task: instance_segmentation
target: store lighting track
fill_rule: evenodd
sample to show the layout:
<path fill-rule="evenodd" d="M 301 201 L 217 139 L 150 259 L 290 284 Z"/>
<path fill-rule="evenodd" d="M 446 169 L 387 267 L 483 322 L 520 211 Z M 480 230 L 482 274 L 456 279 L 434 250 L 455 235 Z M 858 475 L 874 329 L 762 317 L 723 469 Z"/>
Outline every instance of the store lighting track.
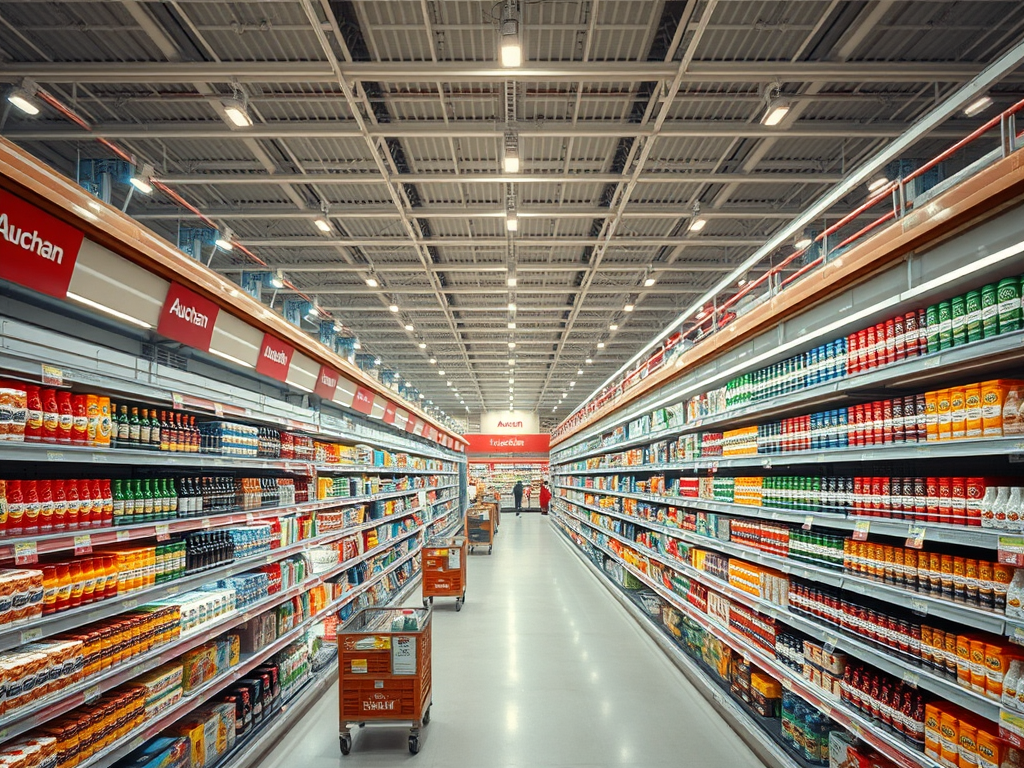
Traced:
<path fill-rule="evenodd" d="M 87 298 L 69 291 L 66 295 L 68 299 L 89 307 L 144 329 L 151 329 L 154 327 L 149 323 L 115 309 L 111 308 Z"/>

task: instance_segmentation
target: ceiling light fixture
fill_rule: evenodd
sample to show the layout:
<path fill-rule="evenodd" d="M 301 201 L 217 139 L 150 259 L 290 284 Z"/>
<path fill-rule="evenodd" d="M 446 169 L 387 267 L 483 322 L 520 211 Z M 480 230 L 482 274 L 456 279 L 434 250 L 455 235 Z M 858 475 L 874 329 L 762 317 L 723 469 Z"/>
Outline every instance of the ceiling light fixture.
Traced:
<path fill-rule="evenodd" d="M 443 377 L 445 374 L 446 373 L 442 370 L 439 370 L 438 373 L 439 376 Z"/>
<path fill-rule="evenodd" d="M 516 347 L 516 343 L 514 342 L 508 342 L 508 348 L 511 349 L 515 349 Z"/>
<path fill-rule="evenodd" d="M 374 277 L 370 277 L 366 278 L 365 282 L 367 286 L 373 288 L 377 288 L 379 285 L 378 281 Z"/>
<path fill-rule="evenodd" d="M 877 178 L 868 185 L 869 192 L 874 192 L 880 189 L 886 185 L 890 183 L 890 180 L 884 175 Z"/>
<path fill-rule="evenodd" d="M 654 286 L 656 282 L 656 278 L 652 277 L 647 277 L 644 281 L 644 287 L 650 287 Z"/>
<path fill-rule="evenodd" d="M 391 304 L 389 307 L 389 311 L 392 313 L 396 313 L 399 311 L 399 307 L 395 304 Z"/>
<path fill-rule="evenodd" d="M 317 218 L 314 222 L 315 226 L 321 231 L 325 233 L 330 233 L 332 230 L 330 222 L 324 218 Z"/>
<path fill-rule="evenodd" d="M 513 312 L 517 311 L 517 305 L 513 302 L 509 302 L 508 307 L 508 311 Z"/>
<path fill-rule="evenodd" d="M 700 216 L 700 208 L 699 203 L 694 203 L 691 220 L 688 226 L 688 230 L 691 232 L 698 233 L 704 229 L 707 223 L 706 219 Z"/>
<path fill-rule="evenodd" d="M 609 330 L 613 331 L 617 331 L 619 327 L 618 324 L 612 323 L 614 324 L 610 324 L 609 329 Z"/>
<path fill-rule="evenodd" d="M 972 117 L 983 111 L 993 103 L 991 96 L 985 95 L 966 106 L 963 111 L 966 117 Z"/>
<path fill-rule="evenodd" d="M 425 399 L 425 395 L 422 393 L 420 393 L 418 397 L 422 400 Z"/>
<path fill-rule="evenodd" d="M 358 339 L 354 342 L 353 347 L 353 349 L 357 351 L 361 350 L 362 346 Z"/>
<path fill-rule="evenodd" d="M 520 168 L 520 161 L 518 143 L 518 136 L 515 131 L 506 131 L 504 135 L 504 145 L 503 168 L 506 173 L 514 174 L 519 172 Z"/>
<path fill-rule="evenodd" d="M 222 105 L 229 120 L 235 127 L 242 128 L 253 126 L 253 121 L 248 111 L 248 108 L 244 100 L 239 98 L 233 98 L 222 101 Z"/>
<path fill-rule="evenodd" d="M 517 0 L 507 0 L 504 5 L 502 11 L 500 30 L 500 59 L 502 67 L 518 67 L 522 65 L 522 47 L 520 37 L 520 30 L 521 21 Z"/>
<path fill-rule="evenodd" d="M 406 331 L 414 331 L 414 326 L 411 324 L 405 324 L 404 328 L 405 328 Z"/>
<path fill-rule="evenodd" d="M 229 227 L 225 227 L 223 234 L 219 235 L 215 242 L 218 247 L 226 251 L 230 251 L 233 250 L 233 232 Z"/>
<path fill-rule="evenodd" d="M 283 275 L 282 270 L 277 270 L 271 277 L 270 282 L 272 287 L 276 289 L 280 289 L 284 287 L 284 279 Z"/>
<path fill-rule="evenodd" d="M 515 364 L 515 360 L 510 358 L 508 361 L 508 365 L 510 366 L 514 366 Z"/>
<path fill-rule="evenodd" d="M 590 358 L 586 358 L 585 363 L 588 365 L 592 364 L 593 360 Z"/>
<path fill-rule="evenodd" d="M 377 357 L 375 357 L 374 361 L 374 365 L 377 366 L 381 365 L 381 358 Z"/>
<path fill-rule="evenodd" d="M 433 365 L 434 363 L 435 365 L 437 361 L 436 358 L 431 357 L 429 360 L 429 363 Z"/>
<path fill-rule="evenodd" d="M 768 100 L 766 110 L 761 119 L 760 124 L 771 127 L 779 125 L 789 112 L 792 106 L 790 101 L 779 96 L 777 86 L 774 89 L 776 95 L 772 97 Z"/>
<path fill-rule="evenodd" d="M 516 323 L 514 322 L 509 322 L 508 325 L 508 329 L 513 330 L 517 329 L 516 328 Z"/>
<path fill-rule="evenodd" d="M 584 373 L 583 369 L 578 369 L 577 374 L 577 375 L 581 375 Z"/>
<path fill-rule="evenodd" d="M 130 184 L 136 189 L 144 194 L 151 194 L 153 190 L 151 180 L 154 173 L 154 167 L 148 163 L 144 163 L 140 171 L 133 175 L 129 180 Z"/>
<path fill-rule="evenodd" d="M 804 236 L 795 242 L 795 246 L 797 250 L 803 250 L 811 246 L 813 241 L 810 237 Z"/>
<path fill-rule="evenodd" d="M 598 342 L 596 346 L 597 346 L 598 349 L 604 349 L 605 347 L 605 343 L 603 342 Z"/>
<path fill-rule="evenodd" d="M 8 102 L 27 115 L 34 116 L 40 114 L 40 108 L 35 102 L 35 98 L 38 92 L 38 87 L 35 82 L 25 77 L 17 88 L 16 87 L 9 91 L 7 98 Z"/>
<path fill-rule="evenodd" d="M 570 381 L 569 386 L 571 388 L 573 388 L 575 386 L 576 382 L 574 381 Z"/>
<path fill-rule="evenodd" d="M 632 303 L 628 303 L 624 305 L 623 311 L 627 313 L 633 312 L 636 306 Z"/>
<path fill-rule="evenodd" d="M 427 343 L 420 342 L 418 345 L 419 349 L 425 349 L 427 345 L 425 344 Z"/>
<path fill-rule="evenodd" d="M 507 286 L 510 287 L 516 287 L 517 285 L 517 278 L 511 277 L 510 276 L 507 280 Z"/>
<path fill-rule="evenodd" d="M 315 300 L 309 306 L 307 310 L 307 315 L 310 317 L 316 317 L 319 313 L 319 308 Z"/>
<path fill-rule="evenodd" d="M 518 231 L 518 219 L 516 211 L 508 211 L 506 215 L 506 228 L 508 232 L 514 232 Z"/>
<path fill-rule="evenodd" d="M 747 283 L 747 279 L 745 278 L 741 278 L 738 282 L 738 287 L 742 287 Z"/>

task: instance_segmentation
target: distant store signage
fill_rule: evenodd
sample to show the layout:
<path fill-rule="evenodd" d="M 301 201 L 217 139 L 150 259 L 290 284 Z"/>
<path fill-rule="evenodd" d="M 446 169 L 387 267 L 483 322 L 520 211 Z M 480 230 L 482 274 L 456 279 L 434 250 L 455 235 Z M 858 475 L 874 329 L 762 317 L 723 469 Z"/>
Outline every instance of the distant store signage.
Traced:
<path fill-rule="evenodd" d="M 256 367 L 256 372 L 281 381 L 286 381 L 294 350 L 292 346 L 270 334 L 265 332 Z"/>
<path fill-rule="evenodd" d="M 387 401 L 383 418 L 383 421 L 388 424 L 395 424 L 397 412 L 397 407 L 392 401 Z"/>
<path fill-rule="evenodd" d="M 485 434 L 539 434 L 539 420 L 537 414 L 528 411 L 512 410 L 484 412 L 481 416 L 481 432 Z"/>
<path fill-rule="evenodd" d="M 464 436 L 469 442 L 468 453 L 476 455 L 525 454 L 547 454 L 549 450 L 550 436 L 544 433 L 536 434 L 505 435 L 497 434 L 468 434 Z"/>
<path fill-rule="evenodd" d="M 84 237 L 82 232 L 23 200 L 0 189 L 0 277 L 40 292 L 62 299 L 66 297 L 75 265 Z"/>
<path fill-rule="evenodd" d="M 315 394 L 324 399 L 329 400 L 334 398 L 337 388 L 339 380 L 339 373 L 333 369 L 322 364 L 314 390 Z"/>
<path fill-rule="evenodd" d="M 356 390 L 352 405 L 353 409 L 361 413 L 368 415 L 372 412 L 375 397 L 375 393 L 369 389 L 359 386 Z"/>
<path fill-rule="evenodd" d="M 158 333 L 176 341 L 204 351 L 209 351 L 215 325 L 220 309 L 218 305 L 193 291 L 177 283 L 171 283 L 160 313 L 157 329 Z"/>

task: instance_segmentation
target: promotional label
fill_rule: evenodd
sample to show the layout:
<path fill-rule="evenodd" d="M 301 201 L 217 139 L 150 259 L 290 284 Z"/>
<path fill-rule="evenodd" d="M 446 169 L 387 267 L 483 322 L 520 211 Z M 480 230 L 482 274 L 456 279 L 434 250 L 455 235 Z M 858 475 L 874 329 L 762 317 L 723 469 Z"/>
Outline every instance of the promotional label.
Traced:
<path fill-rule="evenodd" d="M 281 381 L 286 380 L 294 350 L 292 346 L 265 332 L 256 367 L 256 372 Z"/>
<path fill-rule="evenodd" d="M 385 407 L 385 412 L 383 417 L 383 421 L 388 424 L 394 424 L 396 419 L 397 411 L 397 406 L 393 403 L 387 400 Z"/>
<path fill-rule="evenodd" d="M 324 399 L 330 400 L 334 398 L 339 380 L 339 376 L 338 372 L 327 366 L 321 365 L 320 371 L 318 377 L 314 390 L 315 394 Z"/>
<path fill-rule="evenodd" d="M 209 351 L 214 327 L 220 310 L 216 304 L 179 284 L 171 283 L 162 308 L 157 328 L 157 332 L 171 339 L 205 351 Z"/>
<path fill-rule="evenodd" d="M 359 386 L 356 390 L 352 404 L 352 408 L 358 412 L 369 415 L 372 412 L 375 396 L 373 392 L 365 387 Z"/>
<path fill-rule="evenodd" d="M 527 453 L 538 454 L 547 454 L 549 449 L 550 436 L 543 433 L 537 434 L 515 435 L 469 434 L 464 436 L 469 441 L 468 453 L 480 455 L 501 454 L 523 454 Z"/>
<path fill-rule="evenodd" d="M 84 237 L 82 232 L 13 195 L 0 190 L 0 277 L 40 292 L 62 299 L 66 297 L 75 265 Z"/>

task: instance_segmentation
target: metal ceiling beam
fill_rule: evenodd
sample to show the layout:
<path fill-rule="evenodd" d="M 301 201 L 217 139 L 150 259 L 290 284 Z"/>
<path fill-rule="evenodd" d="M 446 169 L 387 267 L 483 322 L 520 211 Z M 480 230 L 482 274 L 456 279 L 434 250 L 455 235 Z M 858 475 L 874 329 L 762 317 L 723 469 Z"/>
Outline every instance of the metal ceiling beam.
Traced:
<path fill-rule="evenodd" d="M 324 216 L 320 210 L 297 210 L 289 206 L 254 205 L 243 208 L 212 207 L 205 209 L 205 214 L 214 219 L 247 220 L 264 221 L 268 219 L 314 220 Z M 449 219 L 486 218 L 504 219 L 506 215 L 498 203 L 491 205 L 443 206 L 426 206 L 416 209 L 415 217 L 419 219 Z M 517 207 L 518 218 L 559 219 L 575 218 L 590 219 L 607 215 L 607 209 L 589 206 L 551 205 L 535 207 Z M 702 216 L 708 220 L 725 219 L 760 219 L 787 220 L 801 214 L 803 210 L 766 207 L 735 207 L 712 211 L 702 211 Z M 379 218 L 394 219 L 399 216 L 393 206 L 332 205 L 329 212 L 330 219 L 375 219 Z M 677 219 L 689 216 L 689 211 L 681 210 L 679 205 L 666 205 L 634 203 L 623 214 L 623 218 L 656 218 Z M 155 206 L 137 210 L 129 210 L 132 217 L 140 221 L 174 221 L 190 218 L 192 213 L 177 207 Z"/>
<path fill-rule="evenodd" d="M 510 71 L 491 62 L 343 62 L 336 71 L 330 62 L 236 62 L 208 63 L 182 62 L 114 62 L 6 63 L 0 73 L 0 82 L 16 82 L 27 76 L 41 83 L 169 84 L 185 82 L 308 83 L 336 83 L 341 75 L 347 85 L 360 80 L 395 83 L 434 81 L 507 81 Z M 722 61 L 694 61 L 679 84 L 719 82 L 726 83 L 828 81 L 838 83 L 913 83 L 966 81 L 983 71 L 981 64 L 925 62 L 858 62 L 841 64 L 813 61 L 804 62 Z M 528 62 L 515 70 L 516 81 L 634 82 L 672 80 L 678 72 L 674 62 L 563 62 Z"/>
<path fill-rule="evenodd" d="M 430 293 L 430 286 L 403 287 L 389 287 L 383 291 L 362 285 L 340 288 L 305 286 L 300 290 L 282 289 L 276 292 L 281 295 L 304 294 L 312 294 L 318 296 L 336 295 L 359 296 L 380 296 L 381 294 L 422 296 Z M 489 285 L 477 287 L 463 287 L 445 286 L 444 293 L 449 295 L 492 296 L 496 293 L 507 293 L 507 288 L 503 285 Z M 581 286 L 543 287 L 520 286 L 516 289 L 519 294 L 556 296 L 576 294 L 582 291 Z M 636 290 L 630 286 L 620 284 L 611 286 L 601 285 L 591 285 L 588 292 L 600 294 L 626 294 Z M 702 290 L 670 287 L 658 289 L 648 289 L 649 294 L 670 296 L 698 294 Z M 451 306 L 454 311 L 461 311 L 463 307 Z M 404 307 L 406 311 L 415 311 L 416 307 Z M 529 305 L 519 308 L 528 311 Z M 593 311 L 606 311 L 595 307 Z"/>
<path fill-rule="evenodd" d="M 280 269 L 292 274 L 311 273 L 362 274 L 369 272 L 369 268 L 359 265 L 328 263 L 307 263 L 293 264 L 277 262 L 269 262 L 260 269 L 271 270 Z M 431 266 L 432 271 L 453 274 L 504 274 L 508 271 L 505 264 L 491 265 L 464 263 L 454 264 L 442 262 Z M 735 267 L 723 263 L 689 262 L 657 267 L 657 273 L 686 273 L 695 271 L 712 272 L 729 272 Z M 542 274 L 575 273 L 587 269 L 586 264 L 556 263 L 549 264 L 521 263 L 516 266 L 519 273 L 538 273 Z M 376 265 L 372 271 L 378 274 L 409 273 L 422 274 L 422 267 L 417 262 L 400 265 Z M 633 263 L 627 264 L 602 262 L 598 269 L 602 272 L 642 272 L 647 269 L 647 263 Z M 231 274 L 254 270 L 252 266 L 215 267 L 219 273 Z M 522 288 L 529 288 L 527 283 Z"/>
<path fill-rule="evenodd" d="M 344 322 L 346 313 L 357 312 L 361 314 L 375 313 L 384 316 L 393 316 L 388 310 L 376 303 L 372 304 L 363 303 L 355 304 L 333 304 L 321 302 L 321 309 L 339 312 Z M 506 304 L 485 306 L 455 306 L 450 308 L 456 313 L 489 313 L 495 316 L 505 317 Z M 551 305 L 520 305 L 517 309 L 517 315 L 540 313 L 563 313 L 571 308 L 563 304 Z M 674 313 L 679 311 L 679 305 L 669 304 L 654 306 L 647 304 L 636 305 L 634 312 L 647 312 Z M 403 307 L 405 311 L 411 314 L 430 313 L 444 311 L 435 305 L 415 305 Z M 586 312 L 606 312 L 603 308 L 594 307 L 582 310 Z M 333 295 L 345 295 L 346 291 L 336 291 Z M 309 294 L 320 294 L 315 290 L 309 290 Z M 465 334 L 459 333 L 458 339 Z"/>
<path fill-rule="evenodd" d="M 15 142 L 37 141 L 79 141 L 89 137 L 116 140 L 189 139 L 243 140 L 248 139 L 285 140 L 295 138 L 360 139 L 361 135 L 353 121 L 317 120 L 259 124 L 246 128 L 231 129 L 219 121 L 186 122 L 114 123 L 99 124 L 86 131 L 79 128 L 40 126 L 8 128 L 4 136 Z M 909 124 L 899 122 L 807 121 L 783 130 L 739 119 L 668 121 L 660 138 L 760 138 L 776 136 L 786 138 L 895 138 L 905 130 Z M 372 138 L 502 138 L 504 132 L 502 124 L 486 120 L 416 121 L 409 120 L 379 125 L 367 131 Z M 572 123 L 568 121 L 546 120 L 542 122 L 521 122 L 518 132 L 521 138 L 575 137 L 580 138 L 610 138 L 651 136 L 650 130 L 638 124 L 602 121 Z M 967 129 L 952 126 L 935 131 L 935 136 L 945 138 L 962 137 Z"/>
<path fill-rule="evenodd" d="M 396 237 L 354 237 L 348 238 L 326 237 L 251 238 L 238 235 L 237 240 L 248 247 L 273 248 L 294 248 L 298 249 L 332 247 L 415 247 L 408 239 Z M 616 237 L 612 243 L 617 248 L 689 245 L 700 247 L 734 247 L 759 246 L 763 244 L 765 237 L 749 237 L 705 236 L 681 236 L 648 237 L 644 236 Z M 427 246 L 476 248 L 483 247 L 505 247 L 507 240 L 503 237 L 425 237 L 417 241 Z M 580 235 L 557 237 L 517 237 L 517 245 L 531 247 L 580 247 L 598 244 L 603 241 L 599 238 Z"/>

